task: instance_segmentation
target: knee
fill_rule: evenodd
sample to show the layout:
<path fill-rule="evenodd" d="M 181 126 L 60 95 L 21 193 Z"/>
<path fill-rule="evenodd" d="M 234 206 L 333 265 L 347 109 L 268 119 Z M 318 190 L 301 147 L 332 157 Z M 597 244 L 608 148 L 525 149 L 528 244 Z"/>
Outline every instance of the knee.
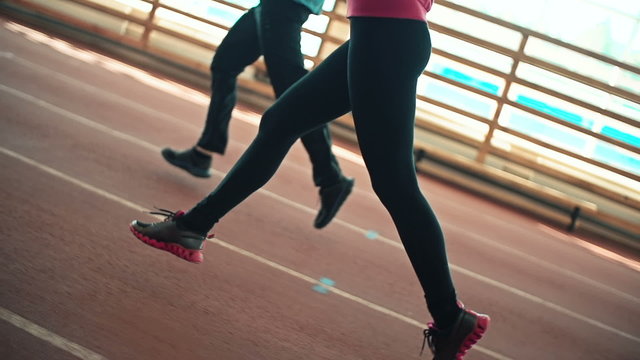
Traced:
<path fill-rule="evenodd" d="M 218 51 L 214 56 L 210 65 L 210 70 L 213 77 L 237 76 L 244 69 L 238 69 L 233 60 L 229 61 L 223 56 Z"/>
<path fill-rule="evenodd" d="M 292 121 L 286 110 L 276 104 L 267 109 L 262 116 L 258 130 L 258 136 L 264 139 L 269 139 L 269 141 L 284 142 L 293 144 L 300 136 L 295 121 Z"/>
<path fill-rule="evenodd" d="M 259 127 L 259 135 L 264 137 L 275 138 L 295 138 L 295 134 L 292 133 L 292 128 L 286 125 L 287 122 L 286 113 L 282 111 L 276 106 L 271 106 L 263 114 Z"/>
<path fill-rule="evenodd" d="M 386 172 L 381 172 L 376 175 L 371 176 L 372 187 L 377 196 L 380 200 L 387 208 L 392 207 L 397 204 L 401 206 L 407 205 L 422 196 L 415 177 L 406 173 L 391 170 Z"/>
<path fill-rule="evenodd" d="M 210 69 L 212 76 L 216 77 L 217 76 L 226 72 L 225 69 L 224 62 L 219 61 L 215 56 L 210 65 Z"/>

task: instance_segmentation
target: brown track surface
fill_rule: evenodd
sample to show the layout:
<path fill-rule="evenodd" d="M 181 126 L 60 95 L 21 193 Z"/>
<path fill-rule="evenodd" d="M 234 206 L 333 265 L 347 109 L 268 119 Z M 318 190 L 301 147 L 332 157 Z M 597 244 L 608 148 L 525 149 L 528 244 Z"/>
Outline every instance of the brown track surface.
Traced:
<path fill-rule="evenodd" d="M 3 240 L 0 249 L 0 359 L 70 359 L 98 355 L 110 359 L 417 359 L 422 339 L 420 327 L 429 320 L 420 289 L 390 219 L 373 193 L 363 166 L 341 157 L 344 173 L 357 178 L 356 189 L 331 225 L 320 231 L 311 228 L 318 201 L 306 155 L 300 145 L 295 146 L 274 178 L 215 226 L 216 241 L 207 244 L 204 264 L 193 265 L 139 243 L 126 228 L 132 219 L 153 219 L 141 211 L 155 205 L 172 209 L 188 209 L 218 183 L 255 135 L 257 115 L 241 104 L 231 126 L 231 141 L 226 155 L 214 157 L 215 176 L 209 180 L 196 179 L 164 163 L 158 152 L 163 146 L 188 147 L 197 139 L 206 109 L 207 96 L 77 46 L 0 18 L 0 228 Z M 423 176 L 419 182 L 443 222 L 455 281 L 462 301 L 469 307 L 492 315 L 491 330 L 466 359 L 640 359 L 640 278 L 636 261 L 612 260 L 585 248 L 585 243 L 602 239 L 572 236 L 528 216 Z M 312 280 L 334 279 L 337 292 L 321 293 L 313 290 Z M 371 229 L 381 235 L 374 240 L 364 235 Z M 336 140 L 336 145 L 357 152 L 353 146 Z M 75 352 L 70 346 L 80 346 L 87 351 Z M 44 331 L 31 334 L 36 325 Z M 27 322 L 9 321 L 17 316 Z"/>

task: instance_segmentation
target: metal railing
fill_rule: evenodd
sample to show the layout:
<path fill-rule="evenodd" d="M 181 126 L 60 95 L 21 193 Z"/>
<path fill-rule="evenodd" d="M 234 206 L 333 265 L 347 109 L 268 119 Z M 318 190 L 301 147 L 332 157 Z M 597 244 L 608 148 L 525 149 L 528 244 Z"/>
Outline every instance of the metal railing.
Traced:
<path fill-rule="evenodd" d="M 445 41 L 434 42 L 432 64 L 424 71 L 418 92 L 416 151 L 419 161 L 423 157 L 447 164 L 560 206 L 570 212 L 573 227 L 578 213 L 622 230 L 637 240 L 640 236 L 640 134 L 640 91 L 624 84 L 616 84 L 547 56 L 551 50 L 583 58 L 597 66 L 640 78 L 640 68 L 576 46 L 445 0 L 439 0 L 429 23 L 433 36 Z M 229 24 L 173 6 L 160 0 L 133 0 L 126 2 L 114 0 L 1 0 L 6 3 L 22 7 L 203 72 L 208 72 L 209 62 Z M 348 37 L 345 1 L 338 0 L 333 10 L 321 14 L 328 19 L 326 31 L 302 30 L 321 41 L 316 53 L 304 55 L 312 68 Z M 462 30 L 446 16 L 438 17 L 437 8 L 485 24 L 515 40 L 505 42 L 499 35 L 495 41 Z M 256 74 L 240 79 L 240 85 L 268 96 L 273 96 L 271 87 L 261 79 L 266 72 L 262 63 L 257 62 L 252 69 Z M 468 57 L 448 44 L 457 41 L 508 65 L 494 66 L 489 62 Z M 554 79 L 584 90 L 582 95 L 568 92 L 539 79 Z M 211 0 L 211 4 L 242 13 L 246 8 L 233 1 Z M 587 98 L 606 94 L 615 106 L 602 107 Z M 491 79 L 486 87 L 457 69 L 467 69 L 481 79 Z M 564 135 L 581 143 L 584 149 L 565 145 L 561 140 Z M 452 93 L 459 102 L 432 95 L 435 87 L 437 94 Z M 594 116 L 605 126 L 584 126 Z M 336 120 L 344 127 L 352 127 L 350 117 Z M 467 98 L 478 105 L 476 109 L 459 103 Z M 430 139 L 459 150 L 443 150 Z M 594 149 L 611 156 L 612 161 L 599 155 Z M 545 128 L 546 135 L 542 136 L 535 126 Z M 558 139 L 554 139 L 553 129 L 558 130 Z M 563 106 L 551 106 L 546 99 Z M 546 53 L 534 50 L 547 47 Z"/>

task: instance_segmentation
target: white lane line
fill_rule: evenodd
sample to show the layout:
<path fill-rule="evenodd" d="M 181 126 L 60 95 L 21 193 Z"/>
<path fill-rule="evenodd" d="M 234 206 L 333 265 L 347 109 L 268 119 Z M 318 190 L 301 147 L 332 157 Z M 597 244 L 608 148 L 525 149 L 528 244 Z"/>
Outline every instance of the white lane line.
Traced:
<path fill-rule="evenodd" d="M 160 152 L 161 148 L 144 140 L 108 127 L 76 114 L 33 96 L 7 86 L 0 84 L 0 90 L 7 92 L 17 97 L 37 105 L 57 114 L 61 115 L 81 124 L 120 139 L 145 148 L 157 154 Z M 311 208 L 293 201 L 262 188 L 256 191 L 257 192 L 305 212 L 310 214 L 314 214 L 318 211 Z M 339 219 L 334 219 L 333 221 L 353 230 L 354 231 L 363 235 L 367 233 L 367 230 L 361 228 L 346 222 Z M 379 237 L 375 239 L 391 244 L 399 249 L 403 249 L 402 244 L 379 235 Z M 212 168 L 213 174 L 223 179 L 226 173 Z"/>
<path fill-rule="evenodd" d="M 68 76 L 51 70 L 11 53 L 6 53 L 11 55 L 5 57 L 13 60 L 16 64 L 28 67 L 36 71 L 46 73 L 86 91 L 111 100 L 156 118 L 200 131 L 198 127 L 172 116 L 140 104 L 116 94 L 111 93 Z M 521 252 L 504 245 L 471 232 L 454 224 L 442 221 L 443 227 L 454 229 L 497 249 L 525 259 L 536 264 L 558 272 L 566 276 L 598 288 L 633 302 L 640 304 L 640 298 L 634 296 L 586 277 L 582 275 Z M 337 156 L 363 166 L 364 162 L 360 156 L 340 147 L 334 145 L 333 149 Z M 234 118 L 258 127 L 260 121 L 251 113 L 234 109 Z M 314 210 L 273 193 L 263 192 L 263 193 L 291 206 L 310 214 L 315 214 Z M 366 235 L 367 231 L 344 221 L 336 217 L 333 221 L 362 235 Z M 630 267 L 637 270 L 640 264 L 619 256 L 615 257 L 609 257 L 609 259 L 623 264 L 627 266 L 630 261 L 635 265 Z M 403 250 L 402 245 L 398 242 L 382 236 L 378 236 L 377 240 Z M 125 138 L 125 140 L 138 142 L 142 145 L 158 153 L 159 148 L 136 138 Z M 510 228 L 515 231 L 523 230 L 507 222 L 491 217 L 487 218 Z M 57 112 L 69 117 L 78 116 L 57 108 L 65 112 Z M 93 125 L 81 119 L 73 119 L 89 126 Z M 102 127 L 97 130 L 110 132 L 110 128 Z M 224 177 L 225 173 L 214 170 L 215 174 Z M 200 105 L 206 100 L 203 94 L 203 101 L 194 104 Z M 13 94 L 17 96 L 24 97 L 17 93 Z M 296 168 L 303 168 L 296 164 Z M 33 101 L 35 98 L 25 100 Z M 47 107 L 44 103 L 40 105 Z M 118 134 L 110 133 L 117 136 Z"/>
<path fill-rule="evenodd" d="M 461 273 L 486 284 L 497 287 L 514 295 L 518 296 L 547 307 L 554 310 L 563 309 L 561 313 L 571 316 L 579 320 L 590 319 L 586 322 L 605 330 L 614 329 L 614 332 L 624 337 L 640 342 L 640 338 L 611 327 L 605 324 L 588 318 L 551 302 L 541 299 L 534 295 L 500 282 L 496 281 L 454 264 L 450 263 L 451 270 Z M 51 104 L 19 91 L 0 84 L 0 89 L 11 93 L 19 97 L 44 107 L 49 110 L 65 116 L 80 123 L 119 138 L 147 148 L 155 152 L 159 152 L 160 148 L 152 144 L 145 141 L 112 129 L 75 114 Z M 295 207 L 303 211 L 310 213 L 315 213 L 315 210 L 263 189 L 257 191 L 267 196 Z M 335 218 L 336 222 L 361 234 L 366 234 L 365 230 L 354 225 Z M 380 236 L 377 240 L 404 251 L 404 247 L 400 243 Z M 223 177 L 225 173 L 215 170 L 212 171 L 217 175 Z M 133 204 L 142 211 L 146 211 L 146 209 Z M 79 181 L 71 177 L 72 182 Z"/>
<path fill-rule="evenodd" d="M 564 275 L 565 276 L 575 279 L 597 288 L 611 293 L 627 300 L 640 304 L 640 299 L 632 295 L 606 285 L 582 275 L 566 269 L 562 267 L 528 254 L 516 249 L 501 245 L 497 245 L 494 241 L 489 240 L 482 236 L 471 231 L 458 228 L 457 231 L 459 231 L 469 238 L 483 243 L 488 246 L 499 248 L 502 251 L 514 256 L 520 257 L 532 263 Z"/>
<path fill-rule="evenodd" d="M 473 273 L 466 269 L 458 267 L 457 271 L 475 278 L 483 278 L 482 281 L 495 287 L 523 297 L 533 302 L 573 318 L 582 321 L 599 328 L 613 333 L 633 341 L 640 343 L 640 337 L 638 337 L 588 317 L 580 314 L 561 306 L 526 292 L 514 288 L 502 283 L 486 277 Z"/>
<path fill-rule="evenodd" d="M 54 346 L 71 354 L 81 359 L 88 360 L 105 360 L 107 358 L 71 341 L 52 332 L 0 306 L 0 319 L 1 319 L 27 332 L 36 337 L 49 343 Z"/>
<path fill-rule="evenodd" d="M 148 149 L 157 154 L 161 149 L 157 146 L 135 137 L 113 129 L 71 112 L 13 88 L 0 84 L 0 90 L 5 91 L 17 97 L 40 106 L 48 110 L 61 115 L 79 123 L 89 127 L 134 144 Z M 636 303 L 640 303 L 640 299 L 616 289 L 590 279 L 571 271 L 562 268 L 550 263 L 540 260 L 476 234 L 454 225 L 446 223 L 443 225 L 464 233 L 468 236 L 472 237 L 489 245 L 514 255 L 520 256 L 530 261 L 561 273 L 576 280 L 582 281 L 586 283 Z M 315 214 L 316 210 L 291 200 L 262 188 L 258 192 L 269 197 L 309 214 Z M 333 222 L 349 229 L 361 235 L 366 235 L 368 231 L 338 218 L 334 218 Z M 404 251 L 403 244 L 380 235 L 376 240 L 396 248 Z M 227 174 L 218 170 L 212 169 L 212 173 L 222 178 Z M 458 266 L 452 265 L 452 269 L 457 270 Z M 483 281 L 480 277 L 475 280 Z"/>
<path fill-rule="evenodd" d="M 121 104 L 146 114 L 152 117 L 161 119 L 183 127 L 187 127 L 199 132 L 201 128 L 178 118 L 148 107 L 124 97 L 104 90 L 73 78 L 64 74 L 54 71 L 23 58 L 10 53 L 10 56 L 3 56 L 0 52 L 0 57 L 7 58 L 13 60 L 15 64 L 21 65 L 56 78 L 88 92 L 94 93 L 102 97 Z M 332 149 L 336 156 L 344 160 L 347 160 L 359 165 L 364 166 L 364 162 L 361 156 L 339 146 L 332 144 Z M 233 109 L 233 118 L 258 127 L 260 122 L 259 115 L 252 112 L 237 109 Z M 191 101 L 194 105 L 201 106 L 205 106 L 208 102 L 208 97 L 199 91 L 190 89 L 194 94 L 192 98 L 197 94 L 203 97 L 197 102 Z M 308 169 L 298 164 L 292 164 L 294 167 Z M 230 142 L 240 143 L 230 138 Z"/>
<path fill-rule="evenodd" d="M 389 316 L 422 329 L 426 328 L 425 324 L 389 309 L 332 286 L 329 286 L 313 278 L 241 248 L 217 238 L 207 240 L 211 242 L 245 256 L 258 262 L 283 272 L 301 280 L 318 285 L 321 285 L 333 293 L 344 298 L 355 302 L 370 309 Z M 51 175 L 124 206 L 137 211 L 144 212 L 148 210 L 139 205 L 68 175 L 36 161 L 0 146 L 0 152 L 8 156 L 21 161 Z M 511 358 L 477 345 L 472 348 L 499 360 L 510 360 Z M 161 215 L 155 217 L 162 219 Z"/>
<path fill-rule="evenodd" d="M 538 224 L 538 228 L 547 233 L 557 238 L 581 247 L 601 257 L 606 258 L 624 265 L 631 269 L 635 270 L 636 272 L 640 272 L 640 263 L 626 258 L 612 251 L 599 247 L 588 242 L 573 236 L 565 234 L 546 225 Z"/>
<path fill-rule="evenodd" d="M 42 66 L 21 57 L 13 56 L 11 58 L 15 64 L 20 65 L 47 75 L 63 81 L 87 92 L 120 104 L 128 107 L 148 115 L 153 118 L 161 119 L 184 127 L 188 127 L 198 131 L 202 129 L 196 126 L 160 111 L 153 109 L 119 95 L 108 92 L 102 89 L 77 80 L 71 77 Z"/>
<path fill-rule="evenodd" d="M 339 296 L 357 303 L 361 305 L 422 329 L 427 325 L 389 309 L 366 300 L 332 286 L 329 286 L 315 279 L 282 265 L 240 248 L 218 239 L 209 239 L 213 242 L 228 249 L 248 257 L 256 261 L 279 270 L 297 278 L 316 285 L 321 285 L 331 292 Z M 483 347 L 479 345 L 475 345 L 472 349 L 483 353 L 496 359 L 506 360 L 510 358 L 502 354 Z"/>
<path fill-rule="evenodd" d="M 175 117 L 148 107 L 116 94 L 104 90 L 42 66 L 8 52 L 1 56 L 12 60 L 15 64 L 24 66 L 64 81 L 86 91 L 111 100 L 156 118 L 162 119 L 180 126 L 185 126 L 200 132 L 200 128 Z M 598 282 L 574 272 L 525 254 L 502 244 L 480 236 L 454 224 L 442 221 L 443 227 L 451 228 L 464 233 L 493 247 L 516 256 L 520 256 L 539 265 L 559 272 L 576 280 L 581 281 L 636 303 L 640 304 L 639 298 Z M 605 250 L 592 244 L 591 247 L 581 246 L 601 257 L 605 257 L 612 261 L 618 262 L 635 270 L 640 269 L 640 263 L 634 261 L 615 254 L 614 256 L 602 256 Z M 347 160 L 364 167 L 364 162 L 361 156 L 334 144 L 332 148 L 337 157 Z M 234 109 L 232 114 L 235 118 L 252 125 L 258 127 L 260 122 L 257 115 L 249 111 Z M 208 96 L 198 91 L 191 89 L 183 89 L 190 92 L 190 96 L 182 98 L 199 107 L 208 104 Z M 517 232 L 522 231 L 522 229 L 498 218 L 480 214 L 486 219 Z M 283 197 L 275 195 L 275 198 L 301 210 L 309 212 L 309 208 L 297 204 Z M 366 234 L 367 232 L 337 218 L 332 221 L 349 228 L 358 233 Z M 152 76 L 139 69 L 122 64 L 128 68 L 128 73 L 139 73 L 138 76 Z M 309 169 L 297 164 L 290 164 L 290 166 L 306 171 Z M 448 205 L 457 207 L 461 211 L 469 211 L 466 207 L 450 204 Z M 403 247 L 396 241 L 391 241 L 392 245 L 401 248 Z M 102 57 L 102 61 L 110 61 L 110 58 Z M 378 240 L 390 240 L 380 236 Z M 166 86 L 155 86 L 155 88 L 165 88 Z M 157 79 L 157 82 L 162 82 L 167 80 Z M 222 177 L 226 173 L 218 172 Z M 316 211 L 311 209 L 312 214 Z"/>
<path fill-rule="evenodd" d="M 217 238 L 210 239 L 210 241 L 228 249 L 243 255 L 261 263 L 286 273 L 292 276 L 315 285 L 319 285 L 336 294 L 360 304 L 364 306 L 420 328 L 424 329 L 426 325 L 418 321 L 376 304 L 356 296 L 332 286 L 326 284 L 283 265 L 277 263 L 267 259 L 249 251 L 233 245 Z"/>

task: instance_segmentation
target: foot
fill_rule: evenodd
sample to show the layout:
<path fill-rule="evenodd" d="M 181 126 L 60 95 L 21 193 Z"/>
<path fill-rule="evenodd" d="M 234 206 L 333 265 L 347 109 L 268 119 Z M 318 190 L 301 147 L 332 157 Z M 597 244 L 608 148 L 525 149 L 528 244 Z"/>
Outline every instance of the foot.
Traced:
<path fill-rule="evenodd" d="M 206 238 L 205 236 L 179 228 L 175 220 L 184 214 L 184 211 L 172 212 L 164 209 L 160 209 L 161 212 L 152 212 L 152 214 L 159 214 L 167 217 L 164 222 L 146 223 L 135 220 L 130 224 L 130 230 L 138 239 L 151 246 L 171 253 L 176 256 L 193 263 L 201 263 L 203 260 L 203 250 Z"/>
<path fill-rule="evenodd" d="M 164 148 L 161 152 L 162 155 L 167 162 L 188 172 L 194 176 L 205 178 L 211 177 L 211 156 L 200 152 L 194 148 L 192 148 L 182 151 L 177 151 L 170 148 Z"/>
<path fill-rule="evenodd" d="M 473 312 L 462 307 L 460 314 L 450 329 L 445 330 L 441 330 L 435 327 L 433 323 L 428 323 L 428 328 L 424 332 L 425 338 L 434 356 L 433 360 L 461 360 L 470 348 L 481 338 L 488 328 L 490 321 L 489 316 Z"/>
<path fill-rule="evenodd" d="M 327 225 L 334 217 L 352 190 L 355 180 L 352 178 L 347 178 L 343 177 L 338 183 L 332 186 L 323 188 L 320 189 L 321 207 L 318 214 L 315 219 L 314 224 L 315 228 L 321 229 Z"/>

